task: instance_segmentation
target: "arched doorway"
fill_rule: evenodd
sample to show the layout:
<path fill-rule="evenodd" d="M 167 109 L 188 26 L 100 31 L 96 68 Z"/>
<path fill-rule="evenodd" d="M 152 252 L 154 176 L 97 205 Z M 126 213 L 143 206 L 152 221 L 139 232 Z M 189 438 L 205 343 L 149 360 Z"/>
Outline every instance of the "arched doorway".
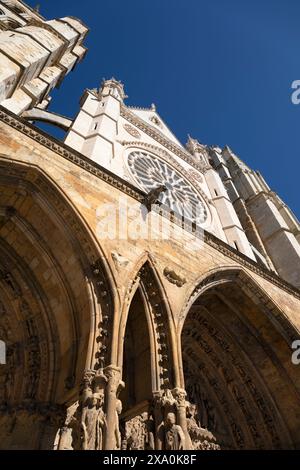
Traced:
<path fill-rule="evenodd" d="M 229 273 L 221 273 L 205 280 L 196 292 L 186 317 L 181 336 L 182 351 L 185 385 L 188 401 L 196 405 L 196 417 L 200 425 L 212 432 L 222 449 L 275 449 L 296 448 L 300 446 L 299 383 L 295 368 L 291 362 L 291 352 L 289 340 L 282 333 L 278 319 L 282 315 L 259 288 L 239 270 Z"/>
<path fill-rule="evenodd" d="M 122 376 L 124 383 L 124 390 L 119 394 L 123 409 L 120 419 L 122 439 L 122 450 L 128 450 L 158 449 L 162 446 L 158 431 L 163 422 L 162 407 L 155 408 L 155 400 L 159 401 L 163 396 L 175 386 L 175 372 L 170 321 L 170 315 L 163 291 L 157 275 L 151 264 L 147 261 L 140 269 L 132 284 L 133 290 L 128 310 L 124 312 L 124 318 L 120 330 L 120 344 L 119 363 L 122 369 Z"/>
<path fill-rule="evenodd" d="M 65 421 L 67 409 L 78 401 L 80 386 L 85 369 L 94 369 L 108 365 L 109 348 L 105 344 L 112 315 L 113 305 L 110 286 L 105 276 L 103 266 L 98 262 L 99 255 L 92 239 L 81 219 L 54 183 L 36 169 L 23 165 L 1 162 L 0 177 L 0 337 L 7 345 L 7 363 L 0 366 L 0 448 L 5 449 L 53 449 L 56 433 Z"/>
<path fill-rule="evenodd" d="M 120 396 L 123 407 L 123 412 L 131 412 L 135 413 L 135 408 L 148 407 L 152 397 L 151 357 L 150 345 L 150 341 L 146 316 L 144 308 L 143 299 L 140 290 L 137 290 L 131 303 L 128 316 L 124 341 L 123 378 L 123 380 L 126 385 Z"/>

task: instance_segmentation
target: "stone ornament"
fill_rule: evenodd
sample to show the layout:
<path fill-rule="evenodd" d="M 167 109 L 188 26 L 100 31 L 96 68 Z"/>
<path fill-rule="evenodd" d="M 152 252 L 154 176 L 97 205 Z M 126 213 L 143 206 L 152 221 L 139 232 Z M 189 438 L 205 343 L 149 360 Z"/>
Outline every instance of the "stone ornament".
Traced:
<path fill-rule="evenodd" d="M 129 124 L 124 124 L 124 126 L 123 126 L 127 133 L 136 138 L 139 139 L 141 138 L 141 134 L 136 128 Z"/>
<path fill-rule="evenodd" d="M 160 193 L 158 199 L 161 204 L 165 205 L 177 214 L 182 216 L 186 219 L 200 225 L 206 221 L 208 214 L 206 206 L 202 200 L 200 195 L 193 187 L 184 176 L 179 173 L 173 168 L 166 163 L 146 152 L 140 151 L 132 151 L 128 157 L 128 165 L 133 177 L 143 190 L 148 193 L 156 186 L 163 186 L 167 189 Z"/>
<path fill-rule="evenodd" d="M 200 173 L 201 172 L 199 172 L 195 170 L 191 169 L 189 170 L 188 171 L 188 172 L 191 178 L 195 179 L 195 181 L 199 182 L 197 183 L 201 183 L 203 182 L 203 178 Z"/>
<path fill-rule="evenodd" d="M 122 450 L 154 450 L 155 446 L 154 433 L 155 433 L 154 426 L 154 421 L 152 416 L 148 412 L 144 412 L 140 414 L 129 420 L 125 424 L 125 435 L 122 441 Z"/>
<path fill-rule="evenodd" d="M 164 275 L 166 278 L 170 283 L 175 285 L 180 288 L 184 286 L 183 285 L 187 283 L 187 282 L 186 278 L 183 277 L 176 273 L 175 271 L 168 267 L 167 266 L 164 270 Z"/>
<path fill-rule="evenodd" d="M 152 116 L 151 118 L 150 116 L 150 121 L 154 124 L 159 127 L 162 127 L 162 125 L 160 121 L 156 116 Z"/>
<path fill-rule="evenodd" d="M 113 260 L 117 270 L 119 270 L 126 267 L 128 265 L 129 261 L 128 259 L 124 257 L 119 253 L 115 251 L 112 251 L 111 254 Z"/>
<path fill-rule="evenodd" d="M 187 411 L 187 427 L 192 443 L 193 450 L 220 450 L 220 446 L 216 443 L 216 439 L 212 433 L 206 429 L 199 426 L 196 419 L 197 411 L 197 406 L 193 404 L 189 404 Z"/>

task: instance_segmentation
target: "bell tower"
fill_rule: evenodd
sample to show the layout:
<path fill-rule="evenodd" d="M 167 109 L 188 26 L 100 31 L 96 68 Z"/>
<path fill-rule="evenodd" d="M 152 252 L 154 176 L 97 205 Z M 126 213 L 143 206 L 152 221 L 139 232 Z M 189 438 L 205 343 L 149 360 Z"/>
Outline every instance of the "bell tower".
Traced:
<path fill-rule="evenodd" d="M 118 122 L 120 115 L 120 107 L 126 97 L 123 84 L 114 78 L 103 81 L 99 89 L 86 90 L 80 101 L 81 108 L 71 127 L 69 132 L 66 138 L 65 143 L 101 165 L 109 168 L 115 155 L 115 147 L 119 144 L 115 141 L 118 133 Z"/>

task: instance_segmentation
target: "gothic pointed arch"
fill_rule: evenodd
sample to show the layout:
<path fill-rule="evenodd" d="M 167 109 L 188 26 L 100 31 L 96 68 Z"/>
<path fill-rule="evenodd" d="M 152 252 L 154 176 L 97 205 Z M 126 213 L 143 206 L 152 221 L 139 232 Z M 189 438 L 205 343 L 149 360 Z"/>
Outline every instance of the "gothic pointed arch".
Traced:
<path fill-rule="evenodd" d="M 163 444 L 161 434 L 164 423 L 164 406 L 171 399 L 172 405 L 175 400 L 172 394 L 177 385 L 177 370 L 176 363 L 173 319 L 162 283 L 151 256 L 147 253 L 141 257 L 137 264 L 135 273 L 130 282 L 125 297 L 124 309 L 122 313 L 119 331 L 119 345 L 118 364 L 122 371 L 124 387 L 119 397 L 123 406 L 120 423 L 122 438 L 122 448 L 129 450 L 161 449 Z"/>
<path fill-rule="evenodd" d="M 278 307 L 245 271 L 239 268 L 228 268 L 213 271 L 201 279 L 195 288 L 187 303 L 181 322 L 181 345 L 185 387 L 188 401 L 196 405 L 198 424 L 212 432 L 223 449 L 274 449 L 299 448 L 299 421 L 300 383 L 296 368 L 291 361 L 291 340 L 298 335 Z"/>
<path fill-rule="evenodd" d="M 85 369 L 98 370 L 110 364 L 110 341 L 116 298 L 113 288 L 113 280 L 99 248 L 84 221 L 58 186 L 37 168 L 31 165 L 7 162 L 3 157 L 0 167 L 0 332 L 7 345 L 7 364 L 0 370 L 1 434 L 1 447 L 6 448 L 53 448 L 55 433 L 64 420 L 67 407 L 78 399 Z"/>
<path fill-rule="evenodd" d="M 120 323 L 119 336 L 118 365 L 122 368 L 123 358 L 123 340 L 131 303 L 138 291 L 140 298 L 143 303 L 149 332 L 153 376 L 152 385 L 153 391 L 157 391 L 176 386 L 176 377 L 174 376 L 175 366 L 175 356 L 174 325 L 173 318 L 164 288 L 151 256 L 147 253 L 142 256 L 138 262 L 135 270 L 135 274 L 130 281 L 126 292 L 125 301 Z"/>

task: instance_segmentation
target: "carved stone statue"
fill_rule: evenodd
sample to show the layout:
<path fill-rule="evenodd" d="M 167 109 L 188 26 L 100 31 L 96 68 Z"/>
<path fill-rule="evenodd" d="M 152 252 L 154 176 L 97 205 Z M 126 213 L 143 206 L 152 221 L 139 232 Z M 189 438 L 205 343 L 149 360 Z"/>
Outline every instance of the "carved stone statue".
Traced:
<path fill-rule="evenodd" d="M 165 450 L 183 450 L 185 446 L 185 436 L 183 431 L 181 427 L 176 424 L 176 418 L 175 413 L 170 412 L 167 415 L 165 422 Z"/>
<path fill-rule="evenodd" d="M 205 428 L 209 429 L 213 432 L 217 430 L 218 424 L 216 415 L 214 407 L 213 407 L 202 388 L 195 378 L 191 375 L 187 377 L 187 391 L 190 401 L 197 405 L 196 410 L 196 416 L 194 416 L 198 418 L 198 425 L 201 421 L 201 425 Z"/>
<path fill-rule="evenodd" d="M 145 423 L 146 429 L 145 440 L 145 444 L 144 449 L 147 450 L 154 450 L 155 448 L 155 437 L 154 439 L 155 432 L 155 428 L 154 421 L 152 416 L 149 417 L 147 412 L 142 414 Z"/>
<path fill-rule="evenodd" d="M 121 444 L 122 444 L 120 428 L 119 423 L 119 415 L 121 414 L 122 410 L 122 404 L 121 400 L 117 399 L 116 403 L 115 422 L 115 448 L 116 450 L 120 450 L 121 448 Z"/>
<path fill-rule="evenodd" d="M 54 447 L 60 450 L 81 450 L 81 437 L 80 428 L 78 420 L 78 411 L 79 405 L 78 401 L 74 403 L 67 409 L 65 422 L 63 426 L 59 430 L 57 437 L 57 447 Z"/>
<path fill-rule="evenodd" d="M 150 418 L 148 412 L 143 412 L 142 414 L 136 416 L 125 423 L 125 435 L 124 439 L 123 450 L 155 450 L 154 431 L 154 421 L 150 415 Z"/>
<path fill-rule="evenodd" d="M 196 417 L 198 413 L 197 406 L 193 404 L 189 404 L 187 411 L 187 428 L 192 442 L 193 450 L 219 450 L 220 448 L 216 443 L 216 439 L 212 433 L 206 429 L 201 427 L 200 423 L 197 422 Z"/>
<path fill-rule="evenodd" d="M 104 403 L 104 394 L 107 378 L 101 373 L 96 373 L 93 371 L 87 371 L 84 378 L 84 388 L 82 393 L 80 406 L 81 410 L 80 426 L 81 428 L 81 446 L 83 450 L 103 450 L 103 442 L 106 425 L 106 417 L 103 409 Z"/>
<path fill-rule="evenodd" d="M 106 418 L 103 410 L 104 398 L 104 394 L 95 395 L 91 396 L 83 410 L 82 415 L 81 423 L 83 435 L 82 438 L 82 446 L 83 450 L 103 450 L 103 436 L 105 431 L 106 423 Z"/>

